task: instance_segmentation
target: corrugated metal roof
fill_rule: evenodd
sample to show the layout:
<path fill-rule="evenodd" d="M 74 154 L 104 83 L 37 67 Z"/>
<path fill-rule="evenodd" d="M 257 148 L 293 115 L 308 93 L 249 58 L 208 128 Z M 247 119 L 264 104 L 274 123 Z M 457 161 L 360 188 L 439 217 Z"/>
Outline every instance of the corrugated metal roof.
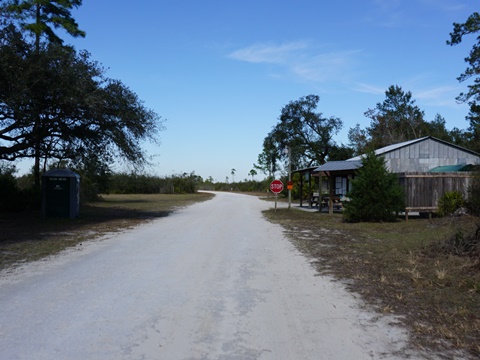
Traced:
<path fill-rule="evenodd" d="M 427 137 L 424 137 L 399 143 L 386 146 L 382 148 L 375 150 L 375 155 L 380 155 L 397 149 L 406 146 L 410 145 L 414 143 L 422 141 L 426 139 L 430 138 L 430 136 L 425 136 Z M 356 160 L 360 160 L 366 154 L 364 154 L 348 159 L 348 161 Z"/>
<path fill-rule="evenodd" d="M 292 171 L 292 175 L 294 173 L 303 173 L 315 171 L 315 170 L 318 166 L 319 165 L 314 165 L 316 166 L 300 169 L 299 169 Z"/>
<path fill-rule="evenodd" d="M 428 171 L 429 172 L 454 172 L 465 171 L 469 171 L 471 167 L 471 165 L 463 164 L 459 165 L 440 166 L 436 167 Z"/>
<path fill-rule="evenodd" d="M 448 146 L 459 149 L 466 152 L 479 156 L 480 154 L 468 149 L 462 147 L 434 137 L 430 136 L 420 138 L 411 140 L 395 144 L 389 145 L 385 147 L 375 150 L 375 155 L 379 155 L 390 152 L 409 145 L 426 140 L 427 139 L 431 139 L 437 142 L 442 143 Z M 366 154 L 363 154 L 349 159 L 347 160 L 360 160 Z"/>
<path fill-rule="evenodd" d="M 338 171 L 355 170 L 361 167 L 362 165 L 362 161 L 360 160 L 347 160 L 343 161 L 330 161 L 320 166 L 315 169 L 315 172 L 328 171 Z"/>

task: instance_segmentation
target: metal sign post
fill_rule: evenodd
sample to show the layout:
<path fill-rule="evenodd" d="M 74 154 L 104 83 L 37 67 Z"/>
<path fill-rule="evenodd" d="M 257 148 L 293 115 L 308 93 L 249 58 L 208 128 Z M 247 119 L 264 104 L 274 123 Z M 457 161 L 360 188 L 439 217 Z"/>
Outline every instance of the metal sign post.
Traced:
<path fill-rule="evenodd" d="M 270 189 L 275 195 L 275 212 L 277 208 L 277 203 L 278 195 L 283 189 L 283 183 L 279 180 L 273 180 L 270 184 Z"/>

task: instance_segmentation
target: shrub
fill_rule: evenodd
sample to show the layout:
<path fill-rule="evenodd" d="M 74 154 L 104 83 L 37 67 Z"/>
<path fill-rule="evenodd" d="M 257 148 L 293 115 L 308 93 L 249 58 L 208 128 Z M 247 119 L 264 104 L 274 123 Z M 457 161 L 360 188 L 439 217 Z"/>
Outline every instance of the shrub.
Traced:
<path fill-rule="evenodd" d="M 448 237 L 444 240 L 440 242 L 439 246 L 441 251 L 445 253 L 460 256 L 468 256 L 476 258 L 480 258 L 480 223 L 476 223 L 474 226 L 468 226 L 458 227 L 452 235 Z"/>
<path fill-rule="evenodd" d="M 438 203 L 438 207 L 437 211 L 440 216 L 445 216 L 454 214 L 457 210 L 464 206 L 464 200 L 463 196 L 460 192 L 456 191 L 448 191 L 443 194 Z"/>

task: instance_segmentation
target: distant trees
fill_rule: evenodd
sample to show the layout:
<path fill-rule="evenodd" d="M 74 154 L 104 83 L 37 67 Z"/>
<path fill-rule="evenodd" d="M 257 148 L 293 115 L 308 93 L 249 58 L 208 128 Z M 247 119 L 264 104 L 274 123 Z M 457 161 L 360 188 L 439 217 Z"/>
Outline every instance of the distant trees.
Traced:
<path fill-rule="evenodd" d="M 286 159 L 287 155 L 284 150 L 289 147 L 291 151 L 292 166 L 295 168 L 311 166 L 313 164 L 323 164 L 334 146 L 333 136 L 337 134 L 343 124 L 339 118 L 333 117 L 324 117 L 317 109 L 320 97 L 316 95 L 308 95 L 290 103 L 283 107 L 277 124 L 264 140 L 263 151 L 259 156 L 258 161 L 258 165 L 271 174 L 276 171 L 278 162 Z"/>
<path fill-rule="evenodd" d="M 146 174 L 126 173 L 119 173 L 111 174 L 107 192 L 117 194 L 153 194 L 157 193 L 168 194 L 178 194 L 195 193 L 203 182 L 203 179 L 194 172 L 188 173 L 184 172 L 166 177 L 160 177 Z"/>
<path fill-rule="evenodd" d="M 253 181 L 255 176 L 258 174 L 256 170 L 254 169 L 256 168 L 252 168 L 249 172 L 249 174 L 248 175 L 252 177 L 252 181 Z"/>
<path fill-rule="evenodd" d="M 364 129 L 360 128 L 359 123 L 348 131 L 349 144 L 357 155 L 396 143 L 415 139 L 424 136 L 431 136 L 460 145 L 465 145 L 465 133 L 456 128 L 450 131 L 446 129 L 446 122 L 444 118 L 437 114 L 434 120 L 430 121 L 425 120 L 423 111 L 416 105 L 410 91 L 405 92 L 400 86 L 391 85 L 385 93 L 385 100 L 376 104 L 375 109 L 370 109 L 365 112 L 365 116 L 371 120 L 370 125 Z"/>

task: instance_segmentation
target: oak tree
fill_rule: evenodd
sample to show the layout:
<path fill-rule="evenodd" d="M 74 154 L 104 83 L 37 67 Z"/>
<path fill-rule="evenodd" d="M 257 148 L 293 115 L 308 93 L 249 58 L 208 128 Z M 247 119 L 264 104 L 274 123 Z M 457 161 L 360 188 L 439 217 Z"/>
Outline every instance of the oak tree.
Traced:
<path fill-rule="evenodd" d="M 106 77 L 104 69 L 96 62 L 91 59 L 87 51 L 76 52 L 72 47 L 42 43 L 39 52 L 35 49 L 35 45 L 26 41 L 12 24 L 0 31 L 0 159 L 11 161 L 22 158 L 66 160 L 81 162 L 91 155 L 103 163 L 107 163 L 112 159 L 122 158 L 134 164 L 142 164 L 146 159 L 141 144 L 145 140 L 157 141 L 159 131 L 163 128 L 163 121 L 155 112 L 145 107 L 136 94 L 120 81 Z M 32 120 L 32 114 L 37 115 L 39 121 Z"/>
<path fill-rule="evenodd" d="M 325 117 L 317 109 L 320 97 L 316 95 L 308 95 L 290 103 L 283 107 L 280 114 L 279 121 L 265 139 L 263 151 L 259 158 L 258 162 L 267 168 L 276 169 L 278 162 L 287 159 L 286 147 L 291 149 L 291 156 L 292 166 L 297 168 L 323 164 L 334 146 L 333 136 L 337 134 L 341 128 L 343 124 L 339 118 L 333 117 Z"/>

